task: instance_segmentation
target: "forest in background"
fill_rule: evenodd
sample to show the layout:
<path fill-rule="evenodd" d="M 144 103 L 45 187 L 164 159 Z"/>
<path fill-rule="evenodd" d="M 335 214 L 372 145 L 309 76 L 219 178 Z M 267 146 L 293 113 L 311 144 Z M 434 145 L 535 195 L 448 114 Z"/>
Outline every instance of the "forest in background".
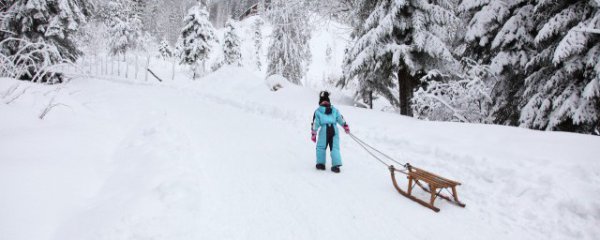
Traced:
<path fill-rule="evenodd" d="M 400 114 L 430 120 L 496 124 L 600 135 L 600 33 L 600 0 L 330 0 L 324 1 L 308 0 L 288 1 L 259 1 L 258 15 L 274 28 L 269 36 L 256 36 L 270 39 L 266 65 L 268 75 L 278 74 L 298 85 L 305 76 L 312 55 L 307 45 L 315 19 L 333 20 L 349 26 L 351 38 L 346 51 L 342 77 L 336 81 L 339 87 L 353 90 L 356 100 L 371 108 L 377 99 L 384 99 Z M 74 62 L 83 55 L 101 52 L 122 55 L 130 51 L 145 51 L 179 59 L 195 73 L 199 70 L 203 74 L 217 69 L 223 64 L 239 64 L 235 28 L 237 17 L 255 2 L 251 1 L 139 0 L 58 0 L 54 1 L 32 0 L 9 0 L 0 2 L 0 76 L 43 82 L 57 83 L 63 81 L 61 74 L 51 69 L 53 65 L 63 62 Z M 221 64 L 206 66 L 205 61 L 216 43 L 225 46 L 227 57 Z M 215 29 L 225 25 L 230 33 L 228 42 L 215 42 Z"/>

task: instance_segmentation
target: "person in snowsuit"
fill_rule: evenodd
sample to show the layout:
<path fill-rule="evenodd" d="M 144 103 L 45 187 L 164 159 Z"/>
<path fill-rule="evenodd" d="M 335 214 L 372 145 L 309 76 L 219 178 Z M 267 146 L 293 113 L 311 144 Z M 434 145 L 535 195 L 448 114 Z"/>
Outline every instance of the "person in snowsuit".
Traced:
<path fill-rule="evenodd" d="M 336 123 L 343 127 L 346 133 L 350 133 L 349 127 L 343 117 L 338 110 L 331 105 L 328 92 L 322 91 L 319 97 L 319 106 L 315 111 L 313 117 L 313 121 L 311 125 L 311 140 L 317 143 L 316 148 L 316 157 L 317 161 L 316 168 L 320 170 L 325 170 L 326 156 L 326 150 L 328 146 L 331 152 L 332 164 L 331 172 L 339 173 L 342 165 L 339 142 L 339 132 Z M 317 138 L 317 132 L 318 134 L 318 141 Z"/>

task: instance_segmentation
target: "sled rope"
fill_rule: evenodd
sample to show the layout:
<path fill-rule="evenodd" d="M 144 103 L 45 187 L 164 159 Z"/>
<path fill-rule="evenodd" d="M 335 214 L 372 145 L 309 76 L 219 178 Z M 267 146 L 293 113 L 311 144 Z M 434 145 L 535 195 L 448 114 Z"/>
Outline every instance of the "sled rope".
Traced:
<path fill-rule="evenodd" d="M 372 152 L 372 151 L 376 152 L 382 156 L 401 166 L 405 167 L 403 168 L 408 168 L 408 163 L 402 163 L 396 160 L 377 149 L 366 143 L 362 140 L 351 133 L 349 133 L 352 139 L 356 142 L 368 153 L 381 163 L 388 167 L 392 166 L 382 159 Z"/>

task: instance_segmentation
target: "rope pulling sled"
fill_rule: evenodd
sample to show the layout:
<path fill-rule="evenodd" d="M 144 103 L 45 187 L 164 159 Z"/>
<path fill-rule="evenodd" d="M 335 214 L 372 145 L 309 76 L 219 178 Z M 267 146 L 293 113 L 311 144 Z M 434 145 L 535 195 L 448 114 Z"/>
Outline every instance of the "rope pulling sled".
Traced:
<path fill-rule="evenodd" d="M 360 145 L 364 150 L 389 169 L 391 176 L 392 182 L 396 190 L 402 195 L 420 204 L 425 207 L 429 208 L 436 212 L 441 210 L 433 205 L 437 197 L 441 198 L 448 201 L 453 204 L 464 208 L 466 205 L 458 200 L 456 186 L 462 185 L 460 183 L 440 176 L 422 169 L 414 167 L 408 163 L 402 163 L 394 159 L 366 143 L 351 133 L 350 132 L 350 137 Z M 412 195 L 412 191 L 416 185 L 418 186 L 430 195 L 429 203 Z M 400 187 L 396 179 L 396 172 L 406 175 L 408 180 L 408 188 L 406 192 Z M 391 161 L 403 167 L 403 169 L 399 169 L 383 160 L 374 153 L 373 152 L 377 153 Z M 442 190 L 445 190 L 452 195 L 450 197 L 442 194 Z M 451 192 L 447 189 L 451 189 Z"/>

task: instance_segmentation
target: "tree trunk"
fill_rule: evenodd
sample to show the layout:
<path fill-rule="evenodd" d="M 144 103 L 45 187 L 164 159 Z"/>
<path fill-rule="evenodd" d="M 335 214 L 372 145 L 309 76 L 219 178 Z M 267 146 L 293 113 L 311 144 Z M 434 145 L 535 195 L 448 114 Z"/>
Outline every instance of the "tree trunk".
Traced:
<path fill-rule="evenodd" d="M 373 109 L 373 91 L 369 91 L 369 108 L 372 109 Z"/>
<path fill-rule="evenodd" d="M 413 88 L 417 85 L 417 81 L 415 77 L 411 75 L 409 71 L 405 68 L 400 68 L 398 75 L 399 97 L 399 102 L 400 114 L 407 116 L 412 116 L 412 110 L 410 104 L 410 102 L 413 96 Z"/>

